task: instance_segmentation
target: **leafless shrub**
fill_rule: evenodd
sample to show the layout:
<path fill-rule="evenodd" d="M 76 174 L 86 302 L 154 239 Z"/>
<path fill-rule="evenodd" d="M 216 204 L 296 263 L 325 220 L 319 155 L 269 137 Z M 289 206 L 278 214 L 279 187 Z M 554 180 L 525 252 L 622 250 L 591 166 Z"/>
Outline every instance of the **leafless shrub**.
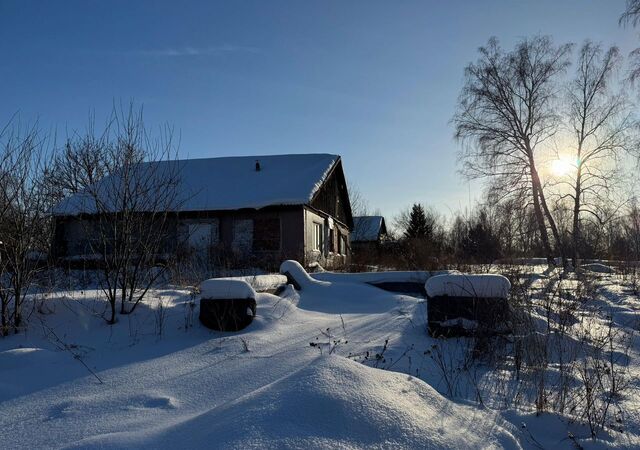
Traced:
<path fill-rule="evenodd" d="M 598 277 L 589 273 L 567 274 L 558 269 L 539 275 L 533 275 L 520 266 L 506 266 L 504 272 L 512 283 L 510 303 L 512 310 L 509 326 L 512 332 L 508 335 L 488 336 L 478 331 L 474 336 L 456 339 L 438 340 L 425 351 L 425 355 L 433 362 L 443 393 L 451 397 L 472 397 L 480 403 L 490 402 L 493 407 L 533 409 L 539 413 L 552 410 L 586 423 L 594 437 L 606 428 L 621 429 L 623 413 L 619 403 L 631 387 L 628 371 L 629 351 L 633 337 L 633 330 L 618 326 L 604 305 Z"/>
<path fill-rule="evenodd" d="M 166 300 L 163 296 L 157 296 L 154 309 L 153 308 L 155 322 L 154 322 L 156 334 L 160 337 L 163 336 L 166 323 L 167 315 L 167 310 L 168 304 Z"/>
<path fill-rule="evenodd" d="M 0 335 L 6 336 L 12 329 L 17 331 L 23 328 L 23 315 L 22 306 L 29 291 L 38 276 L 48 265 L 47 255 L 50 243 L 52 228 L 48 213 L 51 203 L 51 196 L 44 181 L 49 167 L 51 142 L 49 134 L 43 132 L 36 126 L 24 127 L 18 121 L 8 124 L 0 133 L 0 307 Z"/>
<path fill-rule="evenodd" d="M 464 378 L 464 368 L 468 367 L 468 363 L 471 357 L 471 352 L 468 346 L 468 340 L 464 339 L 458 339 L 455 346 L 445 346 L 444 340 L 433 344 L 425 351 L 425 355 L 432 359 L 437 369 L 445 389 L 445 393 L 450 397 L 457 397 L 460 393 L 460 385 Z"/>
<path fill-rule="evenodd" d="M 116 303 L 120 301 L 120 314 L 131 314 L 151 287 L 166 271 L 173 244 L 168 238 L 175 221 L 175 213 L 184 199 L 179 190 L 181 166 L 177 160 L 172 131 L 166 126 L 157 137 L 152 137 L 145 126 L 141 111 L 135 111 L 131 104 L 128 109 L 115 109 L 103 132 L 99 136 L 93 135 L 93 126 L 88 129 L 87 136 L 77 136 L 66 144 L 65 155 L 83 157 L 88 145 L 102 159 L 98 162 L 103 178 L 91 184 L 81 183 L 82 190 L 75 196 L 67 199 L 57 209 L 58 216 L 80 221 L 84 231 L 84 258 L 94 258 L 101 275 L 99 283 L 110 304 L 110 313 L 106 320 L 112 324 L 116 322 Z M 61 172 L 62 176 L 86 166 L 77 164 L 73 157 L 65 157 L 59 164 L 61 171 L 65 163 L 72 166 Z M 83 177 L 89 180 L 94 175 L 92 171 Z M 95 165 L 89 164 L 86 170 L 92 170 Z M 58 180 L 58 185 L 62 185 L 65 180 Z"/>
<path fill-rule="evenodd" d="M 190 288 L 189 299 L 183 304 L 184 310 L 184 321 L 185 331 L 186 331 L 193 327 L 194 323 L 194 314 L 196 306 L 196 300 L 197 293 L 195 288 Z"/>

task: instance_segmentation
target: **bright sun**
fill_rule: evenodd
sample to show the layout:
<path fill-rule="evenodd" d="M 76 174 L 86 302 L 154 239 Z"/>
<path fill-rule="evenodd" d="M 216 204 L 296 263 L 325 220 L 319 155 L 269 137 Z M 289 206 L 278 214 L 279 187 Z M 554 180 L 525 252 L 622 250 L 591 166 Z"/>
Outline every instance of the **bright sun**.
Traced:
<path fill-rule="evenodd" d="M 570 159 L 564 158 L 560 158 L 551 162 L 551 168 L 554 175 L 559 176 L 563 176 L 571 173 L 576 169 L 575 165 Z"/>

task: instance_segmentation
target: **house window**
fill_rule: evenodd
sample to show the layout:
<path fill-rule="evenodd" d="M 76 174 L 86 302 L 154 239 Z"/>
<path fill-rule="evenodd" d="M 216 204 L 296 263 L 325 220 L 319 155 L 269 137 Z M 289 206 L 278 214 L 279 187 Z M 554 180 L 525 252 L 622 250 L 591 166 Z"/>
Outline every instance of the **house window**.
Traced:
<path fill-rule="evenodd" d="M 203 222 L 189 223 L 187 226 L 187 242 L 190 248 L 197 250 L 205 250 L 218 243 L 218 223 L 217 219 L 214 219 L 209 222 Z"/>
<path fill-rule="evenodd" d="M 329 251 L 331 252 L 335 252 L 335 246 L 334 237 L 335 239 L 334 231 L 335 230 L 331 229 L 329 231 L 329 238 L 328 236 L 329 242 Z"/>
<path fill-rule="evenodd" d="M 254 220 L 253 237 L 253 251 L 279 251 L 280 249 L 281 238 L 280 219 L 278 218 L 262 218 Z"/>
<path fill-rule="evenodd" d="M 314 231 L 313 250 L 321 252 L 323 251 L 324 243 L 324 235 L 323 224 L 314 223 Z"/>
<path fill-rule="evenodd" d="M 347 253 L 347 237 L 342 235 L 340 235 L 339 238 L 339 253 L 343 255 L 346 255 Z"/>
<path fill-rule="evenodd" d="M 253 236 L 253 220 L 249 219 L 242 219 L 238 220 L 234 220 L 233 227 L 233 233 L 232 248 L 236 251 L 242 253 L 248 253 L 252 250 Z"/>

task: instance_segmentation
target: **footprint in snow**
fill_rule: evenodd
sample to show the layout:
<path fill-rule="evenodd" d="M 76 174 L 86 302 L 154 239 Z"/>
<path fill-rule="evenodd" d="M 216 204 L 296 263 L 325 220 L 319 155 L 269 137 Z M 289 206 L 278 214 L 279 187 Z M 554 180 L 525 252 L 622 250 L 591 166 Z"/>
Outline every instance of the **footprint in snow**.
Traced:
<path fill-rule="evenodd" d="M 46 419 L 47 421 L 52 420 L 61 419 L 66 417 L 71 416 L 78 412 L 72 407 L 74 406 L 72 401 L 65 401 L 54 405 L 49 408 L 48 414 Z"/>
<path fill-rule="evenodd" d="M 142 395 L 136 396 L 130 399 L 125 409 L 133 410 L 156 409 L 163 409 L 165 410 L 177 408 L 177 403 L 175 399 L 167 396 L 161 396 L 144 394 Z"/>

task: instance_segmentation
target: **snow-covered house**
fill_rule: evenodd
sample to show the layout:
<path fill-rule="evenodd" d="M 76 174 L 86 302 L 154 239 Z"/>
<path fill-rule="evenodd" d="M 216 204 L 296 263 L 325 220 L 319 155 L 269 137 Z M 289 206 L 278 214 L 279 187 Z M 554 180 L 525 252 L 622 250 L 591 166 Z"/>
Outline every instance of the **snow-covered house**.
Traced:
<path fill-rule="evenodd" d="M 353 218 L 354 227 L 351 237 L 352 248 L 354 253 L 377 251 L 381 243 L 387 239 L 387 230 L 384 218 L 383 216 L 360 216 Z"/>
<path fill-rule="evenodd" d="M 278 263 L 284 259 L 296 259 L 307 265 L 316 261 L 327 267 L 336 267 L 346 262 L 353 220 L 341 159 L 339 155 L 323 154 L 296 154 L 290 155 L 228 157 L 145 163 L 141 165 L 156 165 L 153 172 L 162 173 L 162 165 L 178 166 L 179 179 L 176 206 L 171 212 L 170 237 L 162 250 L 168 254 L 190 254 L 216 261 L 221 254 L 256 265 Z M 56 229 L 54 247 L 55 255 L 62 261 L 79 261 L 89 253 L 88 227 L 83 225 L 96 214 L 90 196 L 80 193 L 64 199 L 54 210 Z"/>

